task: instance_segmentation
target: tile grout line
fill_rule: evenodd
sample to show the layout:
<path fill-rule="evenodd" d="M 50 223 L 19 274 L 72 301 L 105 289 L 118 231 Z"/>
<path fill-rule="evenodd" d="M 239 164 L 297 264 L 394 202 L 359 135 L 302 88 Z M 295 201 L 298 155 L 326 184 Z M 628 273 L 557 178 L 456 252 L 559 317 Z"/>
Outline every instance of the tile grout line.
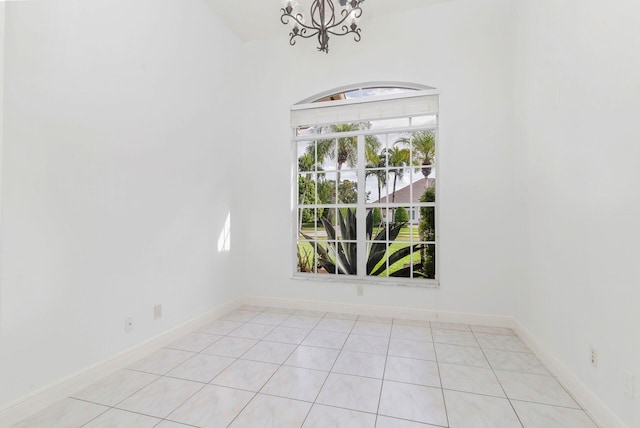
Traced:
<path fill-rule="evenodd" d="M 439 380 L 445 415 L 447 422 L 447 426 L 450 426 L 449 416 L 447 408 L 447 405 L 444 393 L 444 386 L 441 373 L 440 367 L 440 363 L 438 359 L 438 355 L 436 347 L 435 336 L 432 327 L 431 332 L 433 343 L 435 361 L 437 367 Z M 431 322 L 430 325 L 431 328 Z"/>
<path fill-rule="evenodd" d="M 163 417 L 161 422 L 166 420 L 170 422 L 167 418 L 179 408 L 201 391 L 214 379 L 217 375 L 208 382 L 204 384 L 196 391 L 174 408 L 168 414 Z M 222 339 L 219 339 L 208 345 L 190 357 L 174 367 L 168 371 L 160 377 L 172 378 L 167 374 L 193 358 L 197 355 L 201 355 L 203 350 L 207 349 L 210 346 Z M 242 324 L 234 329 L 232 329 L 229 333 L 247 324 L 249 321 L 240 321 L 232 320 L 236 322 L 241 322 Z M 224 321 L 224 319 L 219 318 L 213 322 L 221 320 Z M 180 379 L 185 380 L 192 382 L 197 382 L 187 379 Z M 226 370 L 232 363 L 226 367 L 222 371 Z M 229 337 L 228 333 L 222 337 Z M 237 308 L 230 312 L 232 312 L 239 309 Z M 258 315 L 256 314 L 253 318 L 254 318 Z M 187 334 L 193 334 L 193 332 Z M 236 362 L 238 359 L 236 357 Z"/>
<path fill-rule="evenodd" d="M 393 321 L 389 337 L 387 340 L 387 348 L 385 356 L 385 362 L 383 370 L 382 377 L 381 386 L 378 399 L 378 403 L 376 411 L 374 427 L 377 427 L 381 401 L 382 395 L 382 391 L 384 387 L 385 377 L 386 373 L 386 369 L 389 357 L 389 352 L 392 334 L 393 334 Z"/>
<path fill-rule="evenodd" d="M 351 335 L 353 330 L 355 327 L 358 317 L 354 321 L 338 353 L 336 357 L 328 371 L 323 382 L 318 391 L 310 408 L 302 422 L 301 427 L 302 427 L 308 418 L 313 408 L 317 404 L 317 400 L 325 385 L 327 380 L 340 356 L 345 345 Z"/>
<path fill-rule="evenodd" d="M 479 347 L 484 357 L 487 361 L 493 374 L 504 394 L 509 404 L 522 428 L 524 428 L 524 424 L 514 406 L 502 383 L 495 372 L 495 370 L 492 363 L 487 356 L 482 346 Z M 480 341 L 478 341 L 477 337 L 473 331 L 472 332 L 474 337 L 480 346 Z"/>
<path fill-rule="evenodd" d="M 193 354 L 161 374 L 126 367 L 119 370 L 127 370 L 133 372 L 144 373 L 156 376 L 152 381 L 142 386 L 113 405 L 107 405 L 84 399 L 71 396 L 66 398 L 106 407 L 105 411 L 97 415 L 88 421 L 82 423 L 84 427 L 104 415 L 111 410 L 123 411 L 153 418 L 159 420 L 156 426 L 165 421 L 173 421 L 167 418 L 173 413 L 209 385 L 253 393 L 252 397 L 230 422 L 229 427 L 236 420 L 255 399 L 259 394 L 302 402 L 311 404 L 301 425 L 306 422 L 319 396 L 327 381 L 330 374 L 334 373 L 369 379 L 381 380 L 381 384 L 376 412 L 374 413 L 329 404 L 325 406 L 357 412 L 375 415 L 375 425 L 377 425 L 386 372 L 394 326 L 416 327 L 424 327 L 420 325 L 397 323 L 395 318 L 391 318 L 391 323 L 380 322 L 373 318 L 361 320 L 359 315 L 355 319 L 349 318 L 332 317 L 325 311 L 322 316 L 318 316 L 321 312 L 282 313 L 276 312 L 266 312 L 273 308 L 265 307 L 260 311 L 254 310 L 258 306 L 254 306 L 250 309 L 237 308 L 231 311 L 256 312 L 250 319 L 242 319 L 224 318 L 228 313 L 210 323 L 225 321 L 239 324 L 224 334 L 207 332 L 199 330 L 189 332 L 175 342 L 193 334 L 205 334 L 219 337 L 198 351 L 176 348 L 171 348 L 169 344 L 159 349 L 164 349 L 184 352 Z M 502 390 L 521 426 L 525 426 L 515 409 L 514 402 L 521 402 L 535 404 L 555 408 L 561 408 L 582 411 L 597 426 L 589 414 L 575 399 L 571 393 L 551 373 L 547 374 L 557 381 L 561 387 L 572 399 L 579 408 L 533 401 L 511 399 L 507 394 L 505 389 L 497 375 L 494 365 L 487 356 L 486 351 L 495 350 L 490 348 L 485 349 L 480 343 L 477 334 L 506 337 L 514 337 L 519 339 L 517 335 L 495 332 L 476 332 L 470 325 L 468 330 L 451 329 L 434 327 L 432 323 L 427 321 L 429 326 L 431 341 L 404 337 L 396 338 L 417 343 L 432 343 L 443 400 L 445 415 L 450 426 L 448 411 L 444 395 L 444 390 L 459 391 L 454 389 L 444 388 L 440 371 L 440 363 L 444 363 L 439 360 L 436 344 L 451 346 L 457 346 L 480 350 Z M 242 358 L 249 352 L 261 343 L 271 343 L 294 346 L 257 392 L 244 389 L 211 383 L 223 372 L 238 361 L 247 361 L 274 364 L 270 362 Z M 202 386 L 182 401 L 165 416 L 160 417 L 117 407 L 136 394 L 163 378 L 180 380 L 192 383 L 202 384 Z M 328 372 L 324 370 L 286 365 L 286 361 L 302 346 L 335 351 L 337 349 L 320 346 L 302 344 L 313 332 L 338 333 L 344 333 L 346 331 L 317 329 L 323 320 L 333 320 L 350 321 L 352 324 Z M 381 378 L 333 372 L 336 364 L 343 353 L 348 340 L 354 335 L 361 336 L 385 338 L 387 344 L 384 364 Z M 323 372 L 327 373 L 324 380 L 312 402 L 295 398 L 291 398 L 262 392 L 266 386 L 282 367 L 290 367 Z M 169 375 L 172 371 L 199 355 L 234 359 L 207 382 L 197 381 Z M 291 326 L 282 326 L 285 322 L 295 316 L 308 317 L 318 319 L 301 340 L 297 343 L 277 342 L 264 339 L 279 327 L 300 328 Z M 203 352 L 224 338 L 232 338 L 252 340 L 256 342 L 237 356 L 231 357 Z M 479 347 L 440 342 L 436 342 L 434 328 L 449 331 L 470 332 Z M 371 334 L 353 333 L 359 321 L 368 323 L 385 324 L 390 324 L 391 328 L 388 336 L 383 336 Z M 232 336 L 233 332 L 243 327 L 252 325 L 257 326 L 271 326 L 270 330 L 260 338 L 252 337 Z M 269 314 L 287 315 L 279 324 L 265 323 L 256 321 L 252 321 L 260 315 Z M 524 351 L 517 351 L 501 348 L 494 348 L 498 351 L 517 354 L 530 354 L 537 358 L 530 350 Z M 507 372 L 544 376 L 548 375 L 516 370 L 500 370 Z M 501 399 L 502 397 L 465 391 L 458 392 Z M 383 355 L 372 352 L 358 350 L 349 352 L 355 352 L 373 355 Z M 421 361 L 432 361 L 419 358 L 395 356 L 395 357 Z M 469 367 L 476 367 L 468 364 L 447 363 Z M 427 386 L 408 382 L 400 382 L 408 385 Z M 411 420 L 393 416 L 393 418 L 410 421 Z M 186 425 L 193 426 L 182 422 L 178 422 Z"/>
<path fill-rule="evenodd" d="M 248 407 L 251 402 L 253 402 L 260 392 L 273 377 L 277 373 L 280 368 L 284 366 L 284 362 L 295 352 L 306 338 L 313 332 L 315 327 L 320 321 L 317 322 L 309 331 L 301 341 L 296 347 L 289 355 L 279 366 L 267 380 L 263 384 L 260 388 L 254 395 L 245 405 L 235 416 L 229 423 L 226 427 L 230 427 L 233 423 L 244 411 Z M 240 359 L 244 355 L 252 348 L 263 340 L 260 340 L 250 348 L 238 357 L 236 361 Z M 288 319 L 295 315 L 295 313 L 291 314 L 281 322 L 278 326 L 279 327 Z M 273 331 L 277 327 L 275 327 L 271 330 Z M 321 321 L 324 317 L 320 318 Z M 283 396 L 278 398 L 284 398 Z M 309 410 L 311 410 L 312 405 Z"/>
<path fill-rule="evenodd" d="M 203 384 L 201 388 L 200 388 L 183 401 L 166 415 L 162 419 L 162 421 L 168 420 L 166 418 L 168 417 L 188 401 L 201 391 L 208 385 L 211 383 L 206 383 L 207 384 Z M 167 372 L 163 377 L 179 366 L 198 355 L 202 353 L 202 350 L 206 349 L 214 343 L 217 341 L 214 341 L 214 342 L 193 355 L 189 358 L 183 362 L 179 364 Z M 238 328 L 242 327 L 248 323 L 248 321 L 241 324 L 243 325 L 236 327 Z M 209 381 L 210 382 L 217 376 L 217 375 Z M 256 314 L 253 318 L 254 318 L 259 315 Z M 238 308 L 234 309 L 238 311 Z M 234 363 L 231 363 L 227 368 L 232 364 Z M 236 358 L 237 362 L 238 358 Z M 222 370 L 226 370 L 226 368 Z"/>

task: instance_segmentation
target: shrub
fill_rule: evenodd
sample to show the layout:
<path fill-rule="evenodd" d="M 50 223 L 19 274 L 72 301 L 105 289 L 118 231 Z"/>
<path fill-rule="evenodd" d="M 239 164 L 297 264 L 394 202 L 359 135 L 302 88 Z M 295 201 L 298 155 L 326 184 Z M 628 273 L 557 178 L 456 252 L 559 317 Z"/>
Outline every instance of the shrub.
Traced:
<path fill-rule="evenodd" d="M 420 207 L 420 216 L 419 231 L 420 239 L 424 241 L 431 241 L 435 240 L 435 210 L 431 207 Z M 422 272 L 426 278 L 435 278 L 435 246 L 430 244 L 428 245 L 422 245 L 420 249 Z M 435 202 L 435 187 L 431 187 L 426 189 L 420 199 L 421 202 Z"/>
<path fill-rule="evenodd" d="M 405 208 L 403 207 L 399 207 L 395 209 L 394 218 L 394 222 L 399 223 L 406 223 L 409 221 L 409 217 L 407 212 Z"/>
<path fill-rule="evenodd" d="M 379 207 L 375 207 L 373 210 L 373 224 L 377 226 L 378 225 L 382 222 L 382 217 L 381 210 Z"/>

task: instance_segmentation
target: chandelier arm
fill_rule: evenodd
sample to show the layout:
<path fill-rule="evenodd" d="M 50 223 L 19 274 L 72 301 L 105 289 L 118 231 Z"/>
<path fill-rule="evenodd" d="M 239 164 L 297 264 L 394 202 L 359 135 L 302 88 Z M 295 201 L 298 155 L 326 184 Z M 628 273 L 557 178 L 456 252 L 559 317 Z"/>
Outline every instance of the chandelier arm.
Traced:
<path fill-rule="evenodd" d="M 302 17 L 302 14 L 299 13 L 294 15 L 287 13 L 285 9 L 280 9 L 283 10 L 283 14 L 281 17 L 281 22 L 286 25 L 288 25 L 290 21 L 286 21 L 283 19 L 288 18 L 293 19 L 301 29 L 314 30 L 319 32 L 320 30 L 321 29 L 308 25 L 304 24 L 301 20 L 297 18 L 298 16 Z M 307 38 L 312 36 L 311 34 L 310 36 L 306 36 Z"/>
<path fill-rule="evenodd" d="M 293 24 L 293 28 L 289 34 L 290 38 L 290 45 L 296 45 L 296 37 L 306 38 L 317 37 L 319 45 L 318 50 L 328 53 L 328 47 L 329 35 L 341 36 L 353 33 L 355 42 L 361 41 L 361 30 L 354 21 L 362 16 L 362 10 L 359 6 L 363 0 L 352 0 L 348 3 L 353 7 L 350 9 L 342 9 L 339 16 L 336 15 L 335 6 L 332 0 L 313 0 L 310 10 L 310 17 L 311 25 L 304 24 L 304 14 L 294 12 L 290 1 L 287 7 L 281 9 L 281 23 L 286 25 Z M 350 25 L 346 24 L 348 19 L 354 20 Z M 330 15 L 327 18 L 327 9 Z"/>
<path fill-rule="evenodd" d="M 357 7 L 352 9 L 348 11 L 346 10 L 342 10 L 341 14 L 343 15 L 342 19 L 334 24 L 328 27 L 327 26 L 327 30 L 340 26 L 347 20 L 352 13 L 354 13 L 354 18 L 359 19 L 362 15 L 362 10 L 359 6 Z"/>
<path fill-rule="evenodd" d="M 331 30 L 327 30 L 327 33 L 337 36 L 343 36 L 352 33 L 354 34 L 354 40 L 358 43 L 361 39 L 361 28 L 352 29 L 345 25 L 341 28 L 342 32 L 338 32 Z"/>
<path fill-rule="evenodd" d="M 298 33 L 294 33 L 292 30 L 289 34 L 290 38 L 290 44 L 291 46 L 295 45 L 296 41 L 296 37 L 307 38 L 313 37 L 316 33 L 307 35 L 307 31 L 305 28 L 301 28 Z"/>
<path fill-rule="evenodd" d="M 298 34 L 294 34 L 294 37 L 310 38 L 318 35 L 319 33 L 320 35 L 320 31 L 316 31 L 315 33 L 306 34 L 306 29 L 302 29 Z M 294 33 L 290 33 L 290 35 L 292 34 Z"/>

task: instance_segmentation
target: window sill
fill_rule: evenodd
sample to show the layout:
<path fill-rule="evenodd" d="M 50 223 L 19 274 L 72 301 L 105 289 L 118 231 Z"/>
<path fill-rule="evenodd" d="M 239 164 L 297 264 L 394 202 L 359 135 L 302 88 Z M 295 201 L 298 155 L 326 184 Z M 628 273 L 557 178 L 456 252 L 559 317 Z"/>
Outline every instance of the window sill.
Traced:
<path fill-rule="evenodd" d="M 367 278 L 345 275 L 315 274 L 295 273 L 289 278 L 296 280 L 301 280 L 317 282 L 342 283 L 349 284 L 364 284 L 394 286 L 401 286 L 415 288 L 420 288 L 429 289 L 440 288 L 439 280 L 435 280 L 427 279 L 427 280 L 403 278 L 379 278 L 373 277 Z"/>

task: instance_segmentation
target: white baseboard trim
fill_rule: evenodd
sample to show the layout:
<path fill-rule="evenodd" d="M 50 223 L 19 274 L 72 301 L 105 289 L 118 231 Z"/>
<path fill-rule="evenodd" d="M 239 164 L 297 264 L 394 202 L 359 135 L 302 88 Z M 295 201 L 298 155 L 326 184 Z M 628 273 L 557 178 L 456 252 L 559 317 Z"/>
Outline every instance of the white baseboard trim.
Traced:
<path fill-rule="evenodd" d="M 552 354 L 512 316 L 503 316 L 445 311 L 424 310 L 408 308 L 308 300 L 291 299 L 255 296 L 249 296 L 244 299 L 245 304 L 305 310 L 314 310 L 326 312 L 337 312 L 361 315 L 393 317 L 411 319 L 460 323 L 512 328 L 558 381 L 568 389 L 577 401 L 589 414 L 601 428 L 630 428 L 617 416 L 562 363 Z"/>
<path fill-rule="evenodd" d="M 184 335 L 201 327 L 243 304 L 328 312 L 337 312 L 361 315 L 391 317 L 420 320 L 450 322 L 513 328 L 518 335 L 537 356 L 546 367 L 571 393 L 577 401 L 592 417 L 601 428 L 630 428 L 622 421 L 562 363 L 552 354 L 516 320 L 509 316 L 504 316 L 383 306 L 311 300 L 291 299 L 256 296 L 246 296 L 229 302 L 114 356 L 18 399 L 0 408 L 0 426 L 10 426 L 29 416 L 74 393 L 168 344 Z"/>
<path fill-rule="evenodd" d="M 390 317 L 431 321 L 449 322 L 500 327 L 513 327 L 513 319 L 509 316 L 505 316 L 458 312 L 416 309 L 412 308 L 358 304 L 311 300 L 292 299 L 256 296 L 247 296 L 244 300 L 245 304 L 266 306 L 300 310 L 313 310 L 327 312 L 335 312 L 360 315 Z"/>
<path fill-rule="evenodd" d="M 540 360 L 544 365 L 570 393 L 574 398 L 587 412 L 601 428 L 630 428 L 572 372 L 546 348 L 516 320 L 513 319 L 514 329 L 520 338 Z"/>
<path fill-rule="evenodd" d="M 145 341 L 114 356 L 68 376 L 52 384 L 46 386 L 9 403 L 0 408 L 0 427 L 10 426 L 31 415 L 78 391 L 123 368 L 185 335 L 202 327 L 244 303 L 244 297 L 233 300 Z"/>

